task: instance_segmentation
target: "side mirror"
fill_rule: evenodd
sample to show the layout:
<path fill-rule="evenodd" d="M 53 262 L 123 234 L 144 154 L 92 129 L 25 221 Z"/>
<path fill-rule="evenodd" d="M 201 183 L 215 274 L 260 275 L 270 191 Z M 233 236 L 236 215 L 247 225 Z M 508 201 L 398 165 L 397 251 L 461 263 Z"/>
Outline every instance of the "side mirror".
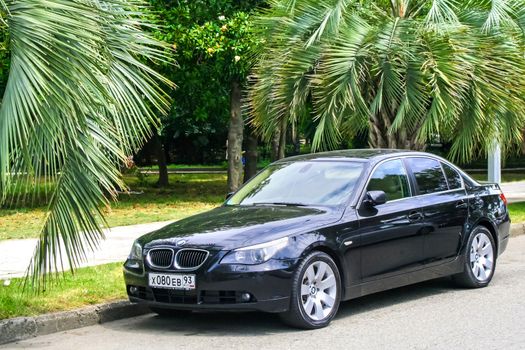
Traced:
<path fill-rule="evenodd" d="M 383 191 L 368 191 L 364 200 L 363 203 L 368 206 L 371 207 L 383 204 L 387 202 L 387 197 L 385 192 Z"/>
<path fill-rule="evenodd" d="M 227 194 L 225 198 L 227 200 L 231 198 L 235 192 L 231 192 L 227 193 Z"/>

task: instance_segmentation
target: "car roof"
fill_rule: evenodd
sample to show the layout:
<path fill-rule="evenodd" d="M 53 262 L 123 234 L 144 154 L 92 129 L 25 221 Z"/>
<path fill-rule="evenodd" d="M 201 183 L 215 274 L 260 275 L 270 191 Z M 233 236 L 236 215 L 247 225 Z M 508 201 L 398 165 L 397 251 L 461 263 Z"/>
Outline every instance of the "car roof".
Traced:
<path fill-rule="evenodd" d="M 393 157 L 409 155 L 434 156 L 431 154 L 407 150 L 389 149 L 349 149 L 347 150 L 341 150 L 325 152 L 314 153 L 302 155 L 294 156 L 282 159 L 275 163 L 279 163 L 314 160 L 319 161 L 345 161 L 374 162 Z"/>

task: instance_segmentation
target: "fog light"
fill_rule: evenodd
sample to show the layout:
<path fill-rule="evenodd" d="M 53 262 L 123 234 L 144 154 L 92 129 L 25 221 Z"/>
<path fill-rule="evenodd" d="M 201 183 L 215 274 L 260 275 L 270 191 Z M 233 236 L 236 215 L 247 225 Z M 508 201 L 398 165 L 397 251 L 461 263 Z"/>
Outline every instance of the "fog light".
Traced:
<path fill-rule="evenodd" d="M 128 260 L 126 263 L 126 267 L 134 269 L 140 269 L 141 267 L 139 262 L 135 260 Z"/>
<path fill-rule="evenodd" d="M 138 288 L 135 286 L 130 286 L 129 288 L 130 294 L 136 295 L 137 293 L 138 295 Z"/>
<path fill-rule="evenodd" d="M 248 302 L 250 301 L 251 297 L 250 293 L 242 293 L 241 296 L 241 301 L 244 302 Z"/>

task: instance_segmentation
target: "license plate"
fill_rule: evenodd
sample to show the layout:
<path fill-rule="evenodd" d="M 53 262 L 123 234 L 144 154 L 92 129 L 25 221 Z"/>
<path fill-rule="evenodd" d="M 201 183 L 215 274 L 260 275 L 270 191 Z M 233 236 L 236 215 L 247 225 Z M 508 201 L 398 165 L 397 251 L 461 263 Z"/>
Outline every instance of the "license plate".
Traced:
<path fill-rule="evenodd" d="M 196 288 L 196 279 L 195 275 L 191 274 L 172 274 L 154 273 L 150 273 L 148 277 L 149 281 L 148 283 L 150 287 L 158 288 L 171 289 L 176 289 L 191 290 Z"/>

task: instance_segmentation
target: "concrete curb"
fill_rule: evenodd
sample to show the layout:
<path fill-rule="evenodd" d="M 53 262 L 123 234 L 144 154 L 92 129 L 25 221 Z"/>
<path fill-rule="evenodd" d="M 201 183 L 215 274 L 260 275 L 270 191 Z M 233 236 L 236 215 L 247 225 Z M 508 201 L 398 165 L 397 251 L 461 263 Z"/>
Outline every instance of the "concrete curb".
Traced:
<path fill-rule="evenodd" d="M 74 310 L 41 315 L 33 317 L 19 317 L 0 321 L 0 344 L 13 342 L 62 331 L 79 328 L 145 314 L 151 312 L 145 304 L 133 304 L 128 301 L 123 300 L 121 301 L 96 305 Z"/>

